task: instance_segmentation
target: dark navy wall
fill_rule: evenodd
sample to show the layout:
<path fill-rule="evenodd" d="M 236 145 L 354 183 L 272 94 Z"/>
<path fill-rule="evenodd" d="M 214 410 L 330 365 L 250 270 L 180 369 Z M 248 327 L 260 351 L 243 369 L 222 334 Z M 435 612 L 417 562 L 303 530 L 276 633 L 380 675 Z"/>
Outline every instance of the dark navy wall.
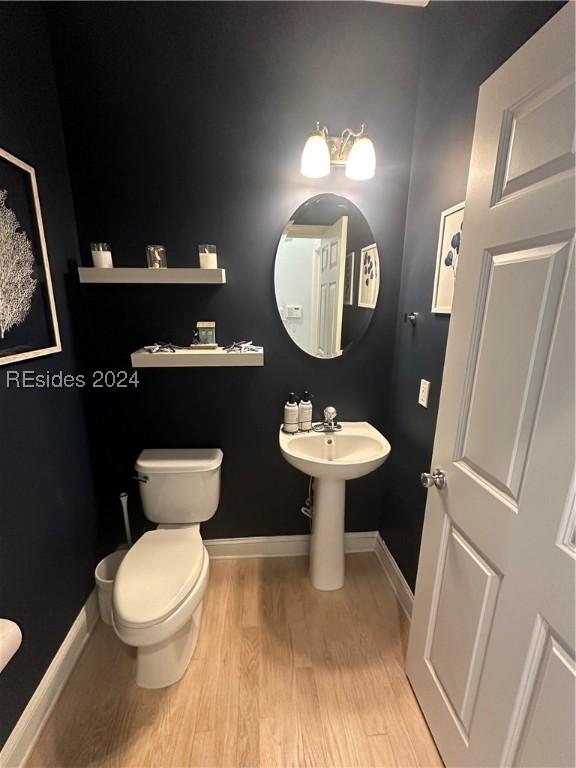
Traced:
<path fill-rule="evenodd" d="M 217 515 L 203 527 L 205 537 L 293 534 L 308 531 L 308 522 L 298 511 L 307 493 L 307 478 L 281 460 L 277 432 L 287 392 L 308 389 L 316 395 L 316 406 L 335 405 L 342 420 L 369 419 L 387 434 L 392 356 L 403 243 L 422 10 L 370 3 L 80 3 L 50 4 L 49 11 L 83 259 L 89 264 L 88 242 L 97 239 L 111 242 L 116 264 L 144 264 L 146 243 L 166 244 L 169 266 L 197 265 L 197 243 L 215 242 L 229 282 L 223 287 L 85 287 L 83 295 L 93 332 L 88 342 L 95 367 L 128 368 L 130 351 L 158 339 L 188 344 L 196 320 L 215 319 L 220 343 L 249 338 L 265 346 L 265 368 L 142 370 L 137 391 L 92 394 L 90 409 L 98 483 L 108 496 L 109 515 L 118 520 L 115 496 L 131 477 L 134 460 L 141 448 L 159 446 L 220 446 L 224 452 L 222 499 Z M 382 261 L 381 295 L 375 317 L 364 340 L 339 360 L 319 361 L 305 354 L 290 341 L 276 312 L 273 283 L 274 256 L 282 229 L 289 217 L 308 196 L 329 191 L 347 195 L 365 214 L 377 239 Z M 338 169 L 327 179 L 312 182 L 299 174 L 300 153 L 315 120 L 325 122 L 334 132 L 365 122 L 378 151 L 378 171 L 372 182 L 349 182 Z M 387 504 L 383 480 L 386 469 L 348 486 L 348 530 L 375 529 Z"/>
<path fill-rule="evenodd" d="M 560 8 L 563 3 L 543 2 L 432 2 L 425 13 L 409 201 L 408 205 L 391 400 L 391 442 L 393 450 L 387 467 L 388 499 L 382 518 L 381 532 L 410 585 L 414 588 L 426 497 L 426 491 L 419 486 L 419 474 L 430 467 L 449 320 L 448 316 L 430 313 L 437 243 L 441 211 L 462 201 L 465 196 L 479 85 Z M 416 403 L 421 377 L 431 382 L 429 405 L 425 410 Z M 416 329 L 402 321 L 403 312 L 420 312 Z"/>
<path fill-rule="evenodd" d="M 1 3 L 0 8 L 0 146 L 35 167 L 38 183 L 63 348 L 63 353 L 0 368 L 0 616 L 16 620 L 23 632 L 23 644 L 0 676 L 0 745 L 5 741 L 93 586 L 96 516 L 82 404 L 78 391 L 6 390 L 6 371 L 24 370 L 74 373 L 77 368 L 72 341 L 69 294 L 66 285 L 67 266 L 78 258 L 78 243 L 46 23 L 42 9 L 33 4 Z"/>

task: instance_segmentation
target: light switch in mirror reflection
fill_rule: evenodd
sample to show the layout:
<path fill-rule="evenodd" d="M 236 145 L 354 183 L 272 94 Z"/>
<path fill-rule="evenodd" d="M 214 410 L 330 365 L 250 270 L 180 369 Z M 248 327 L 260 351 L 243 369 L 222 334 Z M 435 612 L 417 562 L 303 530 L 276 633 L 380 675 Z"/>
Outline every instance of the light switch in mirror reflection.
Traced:
<path fill-rule="evenodd" d="M 349 199 L 333 194 L 321 194 L 309 199 L 298 208 L 284 227 L 276 253 L 274 276 L 277 307 L 285 329 L 293 341 L 308 354 L 320 358 L 336 358 L 364 335 L 371 321 L 377 301 L 380 281 L 380 267 L 378 251 L 372 231 L 362 212 Z"/>

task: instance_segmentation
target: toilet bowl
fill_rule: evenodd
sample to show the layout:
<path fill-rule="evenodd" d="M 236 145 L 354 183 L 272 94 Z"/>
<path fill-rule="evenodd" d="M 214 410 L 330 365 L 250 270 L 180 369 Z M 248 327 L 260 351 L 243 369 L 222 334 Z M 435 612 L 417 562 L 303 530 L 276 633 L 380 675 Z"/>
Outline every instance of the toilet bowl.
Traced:
<path fill-rule="evenodd" d="M 137 685 L 147 688 L 162 688 L 177 682 L 183 675 L 194 652 L 199 632 L 203 598 L 209 578 L 209 555 L 201 539 L 199 523 L 212 517 L 218 507 L 220 487 L 220 471 L 223 454 L 219 449 L 199 450 L 163 450 L 143 450 L 136 463 L 144 512 L 147 518 L 159 524 L 157 528 L 144 534 L 127 553 L 118 571 L 114 584 L 112 608 L 112 624 L 119 638 L 127 644 L 137 648 Z"/>

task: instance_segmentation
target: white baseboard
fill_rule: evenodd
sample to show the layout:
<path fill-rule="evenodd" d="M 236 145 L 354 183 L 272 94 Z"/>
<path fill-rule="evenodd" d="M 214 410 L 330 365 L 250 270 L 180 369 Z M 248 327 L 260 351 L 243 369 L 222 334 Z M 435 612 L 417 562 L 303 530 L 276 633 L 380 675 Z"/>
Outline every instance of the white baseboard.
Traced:
<path fill-rule="evenodd" d="M 412 591 L 405 579 L 390 551 L 378 532 L 376 539 L 375 553 L 390 583 L 400 605 L 409 621 L 411 618 L 414 596 Z"/>
<path fill-rule="evenodd" d="M 203 541 L 211 557 L 217 559 L 267 557 L 282 557 L 304 555 L 309 553 L 310 535 L 292 535 L 288 536 L 272 536 L 225 539 L 210 539 Z M 369 531 L 367 532 L 349 532 L 345 534 L 345 551 L 349 553 L 374 551 L 378 531 Z"/>
<path fill-rule="evenodd" d="M 274 536 L 222 539 L 209 539 L 204 542 L 211 557 L 215 559 L 300 556 L 309 554 L 310 535 L 294 535 L 290 536 Z M 397 564 L 378 531 L 369 531 L 365 532 L 345 532 L 345 549 L 346 553 L 361 552 L 374 552 L 387 577 L 400 605 L 409 620 L 410 619 L 414 597 L 412 592 Z"/>
<path fill-rule="evenodd" d="M 97 592 L 93 591 L 78 615 L 38 686 L 0 753 L 0 768 L 19 768 L 24 765 L 37 739 L 76 663 L 95 625 L 99 615 Z"/>

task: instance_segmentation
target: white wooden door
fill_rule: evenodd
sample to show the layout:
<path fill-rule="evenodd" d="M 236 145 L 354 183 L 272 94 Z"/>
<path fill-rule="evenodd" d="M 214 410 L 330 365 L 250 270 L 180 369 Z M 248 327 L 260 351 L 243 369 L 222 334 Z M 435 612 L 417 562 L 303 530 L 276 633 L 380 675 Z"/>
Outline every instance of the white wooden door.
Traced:
<path fill-rule="evenodd" d="M 318 337 L 317 353 L 323 357 L 334 357 L 341 354 L 341 338 L 343 307 L 344 274 L 346 250 L 348 216 L 343 216 L 333 225 L 327 229 L 321 240 L 320 253 L 320 263 L 318 304 L 319 310 Z"/>
<path fill-rule="evenodd" d="M 406 671 L 447 766 L 574 766 L 575 682 L 575 469 L 574 160 L 574 4 L 568 3 L 480 88 L 464 219 L 463 237 L 444 374 L 432 467 L 445 471 L 446 488 L 429 488 Z"/>

